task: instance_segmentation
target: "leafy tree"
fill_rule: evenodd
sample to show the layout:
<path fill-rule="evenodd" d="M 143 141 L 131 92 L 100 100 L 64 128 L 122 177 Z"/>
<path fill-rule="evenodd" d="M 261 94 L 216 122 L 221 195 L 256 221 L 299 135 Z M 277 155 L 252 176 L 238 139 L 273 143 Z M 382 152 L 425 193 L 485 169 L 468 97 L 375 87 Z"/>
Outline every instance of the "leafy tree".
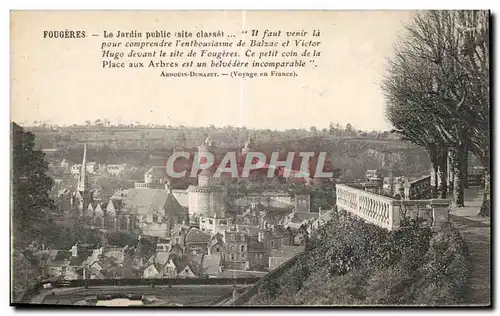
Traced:
<path fill-rule="evenodd" d="M 45 173 L 48 171 L 48 164 L 44 158 L 44 153 L 39 150 L 35 149 L 35 136 L 30 132 L 26 132 L 17 123 L 12 123 L 12 191 L 13 207 L 12 211 L 14 238 L 14 243 L 19 242 L 19 246 L 25 243 L 24 242 L 39 238 L 42 234 L 49 211 L 54 208 L 53 202 L 49 197 L 49 192 L 55 182 Z"/>

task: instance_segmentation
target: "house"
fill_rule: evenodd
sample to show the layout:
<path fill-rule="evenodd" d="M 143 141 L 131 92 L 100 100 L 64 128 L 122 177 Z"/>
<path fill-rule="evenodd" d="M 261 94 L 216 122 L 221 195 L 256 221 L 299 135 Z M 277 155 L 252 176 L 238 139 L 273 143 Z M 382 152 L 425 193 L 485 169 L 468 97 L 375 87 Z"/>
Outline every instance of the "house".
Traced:
<path fill-rule="evenodd" d="M 92 250 L 85 263 L 86 270 L 85 273 L 87 278 L 94 279 L 103 279 L 110 278 L 114 279 L 123 278 L 133 278 L 132 267 L 132 260 L 135 252 L 133 248 L 125 247 L 101 247 Z"/>
<path fill-rule="evenodd" d="M 182 224 L 176 224 L 172 230 L 170 234 L 171 242 L 172 246 L 177 245 L 181 246 L 180 247 L 184 253 L 185 241 L 185 237 L 188 232 L 191 228 L 189 226 Z"/>
<path fill-rule="evenodd" d="M 143 278 L 175 278 L 177 275 L 177 268 L 172 257 L 172 253 L 161 251 L 156 253 L 154 257 L 150 260 L 149 264 L 146 268 L 143 273 Z"/>
<path fill-rule="evenodd" d="M 126 168 L 126 164 L 122 164 L 118 165 L 107 165 L 105 170 L 106 170 L 107 173 L 112 176 L 117 176 L 123 174 Z"/>
<path fill-rule="evenodd" d="M 223 261 L 221 256 L 217 254 L 213 255 L 199 254 L 190 254 L 183 256 L 177 265 L 177 277 L 182 278 L 198 277 L 211 278 L 217 277 L 222 270 Z"/>
<path fill-rule="evenodd" d="M 267 269 L 268 265 L 269 257 L 270 250 L 269 249 L 262 238 L 262 233 L 261 237 L 256 239 L 257 238 L 252 237 L 248 239 L 247 249 L 247 260 L 245 264 L 245 270 L 263 270 Z"/>
<path fill-rule="evenodd" d="M 140 233 L 145 236 L 162 237 L 170 237 L 170 233 L 175 224 L 186 222 L 188 218 L 188 212 L 180 205 L 171 192 L 158 189 L 129 189 L 116 192 L 111 197 L 107 205 L 105 213 L 98 216 L 96 209 L 95 221 L 97 221 L 97 217 L 104 215 L 105 222 L 102 227 L 108 230 L 129 231 Z M 104 220 L 100 218 L 99 223 Z"/>
<path fill-rule="evenodd" d="M 307 240 L 309 236 L 309 233 L 305 225 L 301 225 L 298 229 L 292 229 L 293 237 L 293 245 L 297 246 L 300 245 L 304 245 Z"/>
<path fill-rule="evenodd" d="M 79 247 L 76 243 L 69 251 L 63 250 L 57 250 L 57 253 L 53 252 L 48 254 L 54 258 L 49 260 L 51 261 L 46 264 L 44 273 L 47 278 L 60 277 L 61 275 L 63 279 L 68 280 L 75 280 L 83 278 L 83 269 L 84 263 L 87 259 L 91 252 L 86 249 Z"/>
<path fill-rule="evenodd" d="M 202 262 L 204 254 L 189 254 L 182 257 L 180 262 L 178 263 L 177 270 L 177 278 L 192 278 L 199 277 L 202 269 Z"/>
<path fill-rule="evenodd" d="M 218 233 L 216 234 L 215 234 L 211 237 L 209 246 L 208 250 L 208 254 L 210 255 L 215 254 L 219 254 L 224 259 L 226 252 L 224 240 L 224 235 Z"/>
<path fill-rule="evenodd" d="M 185 253 L 204 254 L 208 254 L 208 246 L 211 239 L 211 235 L 196 228 L 192 228 L 185 234 Z"/>
<path fill-rule="evenodd" d="M 284 223 L 284 227 L 293 229 L 297 230 L 298 229 L 302 226 L 309 223 L 314 221 L 315 220 L 319 217 L 319 213 L 309 212 L 292 212 L 286 219 Z"/>
<path fill-rule="evenodd" d="M 245 264 L 247 260 L 248 241 L 248 237 L 246 231 L 239 231 L 236 227 L 232 227 L 231 230 L 226 231 L 224 235 L 226 255 L 224 262 L 225 268 L 236 269 L 245 269 Z"/>
<path fill-rule="evenodd" d="M 75 164 L 74 166 L 73 164 L 70 171 L 72 176 L 74 177 L 78 177 L 80 175 L 81 167 L 83 165 L 79 164 Z"/>

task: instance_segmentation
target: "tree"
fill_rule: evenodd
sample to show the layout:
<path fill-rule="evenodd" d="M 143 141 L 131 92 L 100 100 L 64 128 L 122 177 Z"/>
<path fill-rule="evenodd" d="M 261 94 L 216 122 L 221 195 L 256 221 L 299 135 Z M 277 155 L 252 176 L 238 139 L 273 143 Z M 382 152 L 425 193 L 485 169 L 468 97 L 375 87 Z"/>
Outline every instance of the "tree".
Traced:
<path fill-rule="evenodd" d="M 335 126 L 333 122 L 330 122 L 329 125 L 329 133 L 330 135 L 334 135 L 335 133 Z"/>
<path fill-rule="evenodd" d="M 311 126 L 310 128 L 310 132 L 314 135 L 312 136 L 317 136 L 317 128 L 315 126 Z"/>
<path fill-rule="evenodd" d="M 12 122 L 12 195 L 13 207 L 12 212 L 13 222 L 14 242 L 22 246 L 25 242 L 40 238 L 46 222 L 47 215 L 54 206 L 53 202 L 49 197 L 49 192 L 55 182 L 46 173 L 48 170 L 48 164 L 44 158 L 44 153 L 39 150 L 35 149 L 35 136 L 30 132 L 24 132 L 23 128 Z"/>
<path fill-rule="evenodd" d="M 355 128 L 349 123 L 347 123 L 345 130 L 347 135 L 350 136 L 355 136 L 356 134 Z"/>
<path fill-rule="evenodd" d="M 426 143 L 432 135 L 434 146 L 439 149 L 442 143 L 448 147 L 452 162 L 454 177 L 454 193 L 455 203 L 459 206 L 463 205 L 463 188 L 467 178 L 465 158 L 469 149 L 482 161 L 485 168 L 485 194 L 481 214 L 489 214 L 489 132 L 489 46 L 488 11 L 425 11 L 416 15 L 412 24 L 407 27 L 409 35 L 400 44 L 393 61 L 396 71 L 391 71 L 391 80 L 400 82 L 399 87 L 408 87 L 408 89 L 400 89 L 398 93 L 388 92 L 394 98 L 390 101 L 405 109 L 412 123 L 403 124 L 399 131 L 403 131 L 412 142 L 426 134 Z M 418 130 L 416 126 L 426 127 L 424 132 Z M 431 120 L 423 122 L 422 117 L 427 117 Z"/>

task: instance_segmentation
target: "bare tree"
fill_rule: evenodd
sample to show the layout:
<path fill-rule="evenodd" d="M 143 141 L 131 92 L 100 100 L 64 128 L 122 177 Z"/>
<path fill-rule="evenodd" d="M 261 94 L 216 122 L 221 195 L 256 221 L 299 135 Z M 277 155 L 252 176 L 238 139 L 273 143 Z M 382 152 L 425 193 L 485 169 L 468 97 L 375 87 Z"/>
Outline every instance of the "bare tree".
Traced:
<path fill-rule="evenodd" d="M 417 113 L 426 113 L 431 120 L 432 129 L 449 148 L 454 172 L 454 191 L 455 203 L 459 206 L 463 205 L 463 189 L 467 176 L 466 156 L 469 149 L 482 161 L 486 171 L 486 187 L 482 214 L 489 214 L 489 89 L 488 20 L 488 11 L 426 11 L 416 15 L 412 24 L 407 27 L 408 35 L 401 43 L 392 62 L 405 72 L 401 79 L 410 88 L 398 95 L 400 104 L 405 104 L 407 108 L 412 108 Z M 411 126 L 404 126 L 405 131 L 415 129 Z M 390 74 L 394 79 L 399 74 Z M 413 72 L 413 76 L 407 75 Z"/>

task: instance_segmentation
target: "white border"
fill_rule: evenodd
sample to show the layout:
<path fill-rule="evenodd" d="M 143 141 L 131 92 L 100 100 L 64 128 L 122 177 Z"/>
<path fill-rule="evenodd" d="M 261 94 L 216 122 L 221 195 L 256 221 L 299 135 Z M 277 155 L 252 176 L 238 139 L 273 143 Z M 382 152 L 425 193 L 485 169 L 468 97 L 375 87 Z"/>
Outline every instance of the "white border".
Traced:
<path fill-rule="evenodd" d="M 116 9 L 127 10 L 177 10 L 182 9 L 193 10 L 197 9 L 208 10 L 227 9 L 231 10 L 244 9 L 256 9 L 289 10 L 293 9 L 318 10 L 324 9 L 347 10 L 359 10 L 390 9 L 394 10 L 423 9 L 492 9 L 496 14 L 499 1 L 484 1 L 480 0 L 470 1 L 457 0 L 448 2 L 432 0 L 408 1 L 392 1 L 388 0 L 368 1 L 353 0 L 345 1 L 332 1 L 328 3 L 314 0 L 300 1 L 289 0 L 277 3 L 266 0 L 241 1 L 237 4 L 233 1 L 202 0 L 196 1 L 180 1 L 166 4 L 159 1 L 108 1 L 98 0 L 76 1 L 15 1 L 5 0 L 0 3 L 1 12 L 0 18 L 1 24 L 0 38 L 3 48 L 0 52 L 2 61 L 1 66 L 2 72 L 0 88 L 2 93 L 1 119 L 5 123 L 1 124 L 0 143 L 2 149 L 0 158 L 2 167 L 0 172 L 2 211 L 2 248 L 3 258 L 1 262 L 4 279 L 1 296 L 3 300 L 1 307 L 1 315 L 10 315 L 17 311 L 9 307 L 10 289 L 8 281 L 10 277 L 8 256 L 10 243 L 7 233 L 9 229 L 9 187 L 10 153 L 9 124 L 10 120 L 9 109 L 10 105 L 9 96 L 9 54 L 10 50 L 9 35 L 9 9 L 62 10 L 82 10 Z M 430 314 L 448 312 L 459 312 L 459 310 L 446 311 L 438 308 L 438 310 L 396 310 L 388 312 L 416 312 Z M 55 313 L 66 315 L 71 315 L 71 310 L 60 311 L 56 309 L 36 312 Z M 272 313 L 303 313 L 307 311 L 277 310 Z M 104 311 L 93 311 L 77 310 L 90 315 L 104 314 Z M 339 310 L 314 310 L 310 312 L 344 313 Z M 169 310 L 165 311 L 155 310 L 162 313 L 187 313 L 183 310 Z M 206 310 L 200 309 L 199 312 L 218 314 L 221 310 Z M 138 310 L 133 310 L 128 314 L 146 314 Z M 250 313 L 267 313 L 267 310 L 254 310 Z M 496 187 L 494 195 L 499 197 L 500 188 Z M 247 312 L 241 310 L 228 310 L 234 313 Z M 369 311 L 367 310 L 349 311 L 359 313 Z M 376 313 L 386 313 L 386 310 L 380 310 Z M 494 39 L 497 40 L 498 28 L 497 31 Z M 498 243 L 492 242 L 498 249 Z M 469 310 L 462 310 L 466 313 L 472 312 Z"/>

